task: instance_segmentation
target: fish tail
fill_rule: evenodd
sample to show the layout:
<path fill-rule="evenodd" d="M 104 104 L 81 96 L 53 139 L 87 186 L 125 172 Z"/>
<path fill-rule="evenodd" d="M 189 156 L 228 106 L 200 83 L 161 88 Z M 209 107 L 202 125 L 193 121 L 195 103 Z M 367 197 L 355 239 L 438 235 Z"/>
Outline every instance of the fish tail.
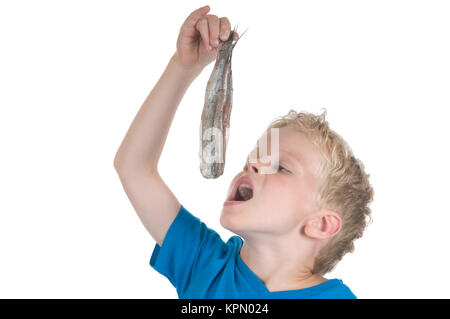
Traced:
<path fill-rule="evenodd" d="M 251 26 L 249 26 L 233 44 L 233 49 L 237 43 L 242 37 L 249 28 Z M 238 24 L 236 24 L 233 30 L 233 32 L 237 32 Z"/>

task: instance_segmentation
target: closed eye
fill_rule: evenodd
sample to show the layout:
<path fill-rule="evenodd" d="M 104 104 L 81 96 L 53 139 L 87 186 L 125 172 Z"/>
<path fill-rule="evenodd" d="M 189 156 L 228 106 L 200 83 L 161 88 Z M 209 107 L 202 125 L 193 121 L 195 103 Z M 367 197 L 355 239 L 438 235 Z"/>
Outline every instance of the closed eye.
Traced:
<path fill-rule="evenodd" d="M 278 171 L 282 171 L 283 170 L 287 172 L 289 172 L 287 169 L 279 165 L 278 170 Z"/>

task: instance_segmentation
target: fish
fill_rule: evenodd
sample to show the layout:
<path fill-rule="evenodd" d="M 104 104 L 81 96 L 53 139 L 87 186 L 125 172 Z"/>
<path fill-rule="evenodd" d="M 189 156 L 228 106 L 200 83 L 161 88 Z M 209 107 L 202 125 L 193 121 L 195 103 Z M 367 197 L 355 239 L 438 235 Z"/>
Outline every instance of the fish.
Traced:
<path fill-rule="evenodd" d="M 200 170 L 203 177 L 209 179 L 214 179 L 223 175 L 225 164 L 226 150 L 228 142 L 230 129 L 230 122 L 233 100 L 233 94 L 232 71 L 231 67 L 232 53 L 235 46 L 245 32 L 239 37 L 236 31 L 238 26 L 235 26 L 227 40 L 221 42 L 219 46 L 215 64 L 206 86 L 204 104 L 201 116 L 199 157 L 200 161 Z"/>

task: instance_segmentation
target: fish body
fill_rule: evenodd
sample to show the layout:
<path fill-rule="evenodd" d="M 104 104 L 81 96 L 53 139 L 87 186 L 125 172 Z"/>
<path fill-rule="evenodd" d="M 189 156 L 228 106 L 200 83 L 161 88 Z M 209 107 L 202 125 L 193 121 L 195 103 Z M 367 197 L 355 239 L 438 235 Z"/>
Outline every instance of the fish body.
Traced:
<path fill-rule="evenodd" d="M 200 163 L 200 170 L 203 177 L 210 179 L 215 179 L 223 174 L 225 163 L 226 147 L 228 142 L 233 95 L 232 72 L 231 65 L 232 51 L 238 40 L 237 33 L 235 37 L 235 30 L 232 30 L 228 40 L 222 42 L 217 55 L 216 62 L 207 84 L 205 94 L 205 101 L 201 117 L 200 134 L 200 147 L 199 151 Z"/>

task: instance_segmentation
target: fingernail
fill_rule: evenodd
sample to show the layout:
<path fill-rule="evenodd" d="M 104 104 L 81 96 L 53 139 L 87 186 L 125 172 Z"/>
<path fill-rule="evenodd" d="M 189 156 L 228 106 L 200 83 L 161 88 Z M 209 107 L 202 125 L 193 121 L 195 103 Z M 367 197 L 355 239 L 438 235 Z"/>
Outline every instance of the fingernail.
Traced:
<path fill-rule="evenodd" d="M 209 50 L 210 50 L 211 52 L 212 48 L 209 44 L 208 49 Z"/>
<path fill-rule="evenodd" d="M 219 43 L 218 39 L 215 39 L 213 42 L 213 43 L 216 47 Z"/>

